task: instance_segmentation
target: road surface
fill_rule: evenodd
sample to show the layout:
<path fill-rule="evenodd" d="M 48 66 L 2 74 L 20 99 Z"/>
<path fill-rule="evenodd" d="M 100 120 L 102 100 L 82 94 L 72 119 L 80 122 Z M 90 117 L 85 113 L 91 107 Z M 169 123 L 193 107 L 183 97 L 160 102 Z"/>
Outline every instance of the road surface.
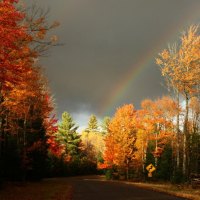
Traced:
<path fill-rule="evenodd" d="M 124 183 L 119 181 L 120 182 L 105 181 L 97 176 L 96 177 L 92 176 L 90 177 L 80 177 L 70 178 L 70 183 L 72 184 L 73 188 L 73 192 L 72 199 L 75 200 L 184 200 L 184 198 L 180 198 L 172 196 L 169 195 L 164 193 L 148 190 L 142 188 L 136 187 L 132 185 Z"/>

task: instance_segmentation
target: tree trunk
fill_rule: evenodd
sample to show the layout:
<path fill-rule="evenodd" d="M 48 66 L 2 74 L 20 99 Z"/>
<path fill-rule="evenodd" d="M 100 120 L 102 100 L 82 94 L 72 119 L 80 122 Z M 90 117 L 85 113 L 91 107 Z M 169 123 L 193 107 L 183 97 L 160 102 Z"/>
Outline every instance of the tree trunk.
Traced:
<path fill-rule="evenodd" d="M 184 140 L 183 145 L 184 143 L 183 152 L 183 173 L 187 179 L 189 175 L 189 168 L 188 164 L 189 160 L 189 138 L 188 125 L 188 121 L 189 105 L 188 107 L 189 102 L 189 98 L 187 93 L 185 94 L 185 98 L 186 104 L 185 109 L 186 113 L 185 111 L 184 127 L 183 131 L 184 135 Z"/>
<path fill-rule="evenodd" d="M 2 105 L 3 99 L 2 94 L 1 90 L 2 92 L 1 88 L 2 84 L 0 82 L 0 162 L 1 160 L 3 149 L 3 122 L 2 109 Z"/>
<path fill-rule="evenodd" d="M 127 159 L 126 162 L 127 166 L 126 167 L 126 180 L 129 180 L 129 159 Z"/>
<path fill-rule="evenodd" d="M 156 156 L 154 156 L 155 160 L 155 167 L 157 167 L 158 160 L 157 156 L 158 144 L 158 134 L 156 130 L 156 140 L 155 141 L 156 143 L 155 146 L 156 144 L 155 148 Z"/>
<path fill-rule="evenodd" d="M 26 155 L 26 137 L 27 125 L 26 114 L 25 116 L 23 126 L 23 146 L 22 155 L 23 169 L 23 175 L 22 179 L 25 183 L 26 179 L 26 170 L 27 166 L 25 165 L 27 165 L 26 161 L 27 163 L 26 158 L 27 160 Z"/>
<path fill-rule="evenodd" d="M 179 146 L 180 139 L 179 124 L 180 120 L 179 119 L 179 113 L 180 115 L 179 110 L 177 114 L 177 118 L 176 121 L 177 119 L 176 128 L 176 140 L 177 138 L 176 145 L 176 168 L 179 169 L 180 167 L 180 144 Z M 179 93 L 177 90 L 177 101 L 178 107 L 180 102 L 179 96 Z"/>

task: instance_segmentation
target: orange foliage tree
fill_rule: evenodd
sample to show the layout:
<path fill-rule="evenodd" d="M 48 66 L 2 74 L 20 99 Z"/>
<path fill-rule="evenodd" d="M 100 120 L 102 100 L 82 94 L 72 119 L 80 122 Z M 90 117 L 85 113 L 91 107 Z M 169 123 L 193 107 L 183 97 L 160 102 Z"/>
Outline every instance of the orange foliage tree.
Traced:
<path fill-rule="evenodd" d="M 146 149 L 147 147 L 148 141 L 154 141 L 155 143 L 155 147 L 153 152 L 152 152 L 155 158 L 155 165 L 157 165 L 157 158 L 160 157 L 163 151 L 165 146 L 168 142 L 173 141 L 174 134 L 174 130 L 173 119 L 176 114 L 178 108 L 176 104 L 173 100 L 168 97 L 164 97 L 161 99 L 159 99 L 154 102 L 150 100 L 144 100 L 141 105 L 143 110 L 140 115 L 140 123 L 143 125 L 140 130 L 141 132 L 147 136 L 143 136 L 144 140 L 141 142 L 145 144 L 144 148 L 144 153 L 146 153 Z M 145 158 L 145 155 L 142 157 Z"/>
<path fill-rule="evenodd" d="M 14 88 L 5 96 L 4 101 L 2 105 L 4 112 L 4 116 L 6 116 L 6 121 L 5 138 L 12 137 L 17 142 L 19 150 L 21 155 L 22 163 L 22 168 L 25 172 L 32 164 L 33 159 L 31 159 L 33 153 L 38 152 L 41 156 L 42 154 L 45 156 L 47 147 L 45 138 L 47 134 L 47 128 L 49 132 L 50 121 L 52 120 L 48 120 L 50 114 L 53 110 L 53 105 L 48 97 L 49 93 L 47 87 L 39 69 L 34 67 L 31 71 L 24 76 L 23 82 L 19 85 Z"/>
<path fill-rule="evenodd" d="M 37 16 L 36 11 L 32 10 L 32 14 L 28 17 L 27 13 L 17 9 L 16 6 L 18 2 L 17 0 L 2 0 L 0 3 L 0 34 L 1 38 L 0 47 L 0 162 L 3 162 L 6 166 L 5 160 L 8 148 L 13 148 L 9 142 L 13 142 L 13 137 L 17 140 L 16 144 L 18 149 L 22 154 L 22 168 L 26 168 L 25 166 L 32 158 L 37 159 L 33 152 L 41 150 L 41 151 L 46 152 L 46 138 L 45 133 L 47 129 L 46 123 L 53 109 L 51 102 L 46 98 L 50 96 L 46 82 L 39 67 L 37 67 L 36 62 L 37 58 L 49 47 L 55 44 L 55 37 L 49 39 L 46 39 L 48 31 L 56 26 L 57 24 L 48 25 L 45 18 L 45 13 Z M 27 162 L 27 155 L 32 157 Z M 48 123 L 52 123 L 50 119 Z"/>
<path fill-rule="evenodd" d="M 117 110 L 114 116 L 109 123 L 108 134 L 106 137 L 105 142 L 106 149 L 104 153 L 104 159 L 105 163 L 109 166 L 115 166 L 120 170 L 124 170 L 125 168 L 127 180 L 129 177 L 129 170 L 130 168 L 133 164 L 135 157 L 135 150 L 136 133 L 134 115 L 135 117 L 135 111 L 133 105 L 129 104 L 130 105 L 125 105 L 117 109 Z"/>

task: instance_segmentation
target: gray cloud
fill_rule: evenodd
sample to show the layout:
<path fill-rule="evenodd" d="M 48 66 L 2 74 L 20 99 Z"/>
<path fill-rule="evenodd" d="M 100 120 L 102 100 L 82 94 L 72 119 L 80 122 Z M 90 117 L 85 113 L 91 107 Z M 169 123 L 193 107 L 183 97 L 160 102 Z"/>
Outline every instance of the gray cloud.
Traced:
<path fill-rule="evenodd" d="M 200 16 L 198 11 L 200 10 L 200 1 L 196 0 L 132 0 L 51 0 L 34 1 L 26 1 L 29 3 L 34 2 L 43 7 L 50 7 L 50 13 L 49 20 L 60 20 L 61 26 L 53 32 L 59 36 L 60 41 L 66 45 L 51 50 L 51 56 L 42 60 L 43 65 L 45 66 L 52 90 L 55 95 L 58 113 L 60 113 L 65 110 L 80 116 L 80 112 L 99 114 L 98 112 L 102 105 L 116 86 L 133 67 L 138 67 L 134 65 L 145 56 L 144 55 L 152 51 L 146 66 L 140 76 L 133 80 L 128 90 L 118 102 L 114 102 L 109 114 L 113 114 L 115 108 L 122 104 L 132 102 L 138 108 L 142 99 L 149 98 L 155 98 L 167 92 L 161 84 L 163 80 L 160 75 L 159 68 L 154 64 L 154 59 L 159 51 L 166 47 L 168 42 L 173 42 L 177 41 L 181 31 L 193 23 L 199 23 Z"/>

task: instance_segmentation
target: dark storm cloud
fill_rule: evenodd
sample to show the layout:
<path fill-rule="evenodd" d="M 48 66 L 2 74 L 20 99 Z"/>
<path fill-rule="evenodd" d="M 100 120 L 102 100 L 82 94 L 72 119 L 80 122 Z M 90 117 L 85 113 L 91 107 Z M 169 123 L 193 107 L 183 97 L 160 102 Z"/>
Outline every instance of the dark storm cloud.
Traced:
<path fill-rule="evenodd" d="M 196 0 L 94 0 L 51 0 L 33 1 L 28 1 L 27 3 L 34 2 L 43 7 L 50 7 L 50 20 L 56 20 L 60 21 L 61 25 L 55 32 L 59 37 L 60 42 L 64 43 L 65 45 L 51 50 L 51 56 L 42 60 L 49 78 L 51 87 L 56 99 L 58 112 L 65 110 L 74 113 L 85 112 L 97 114 L 100 106 L 127 72 L 133 67 L 136 62 L 142 58 L 144 54 L 156 48 L 158 52 L 166 46 L 168 42 L 173 42 L 177 41 L 179 33 L 192 23 L 199 23 L 199 19 L 200 1 Z M 155 53 L 152 57 L 149 61 L 149 65 L 133 84 L 128 92 L 121 98 L 120 102 L 115 102 L 112 111 L 121 104 L 132 102 L 138 107 L 142 99 L 149 98 L 155 98 L 167 92 L 161 84 L 162 80 L 158 68 L 154 63 Z"/>

